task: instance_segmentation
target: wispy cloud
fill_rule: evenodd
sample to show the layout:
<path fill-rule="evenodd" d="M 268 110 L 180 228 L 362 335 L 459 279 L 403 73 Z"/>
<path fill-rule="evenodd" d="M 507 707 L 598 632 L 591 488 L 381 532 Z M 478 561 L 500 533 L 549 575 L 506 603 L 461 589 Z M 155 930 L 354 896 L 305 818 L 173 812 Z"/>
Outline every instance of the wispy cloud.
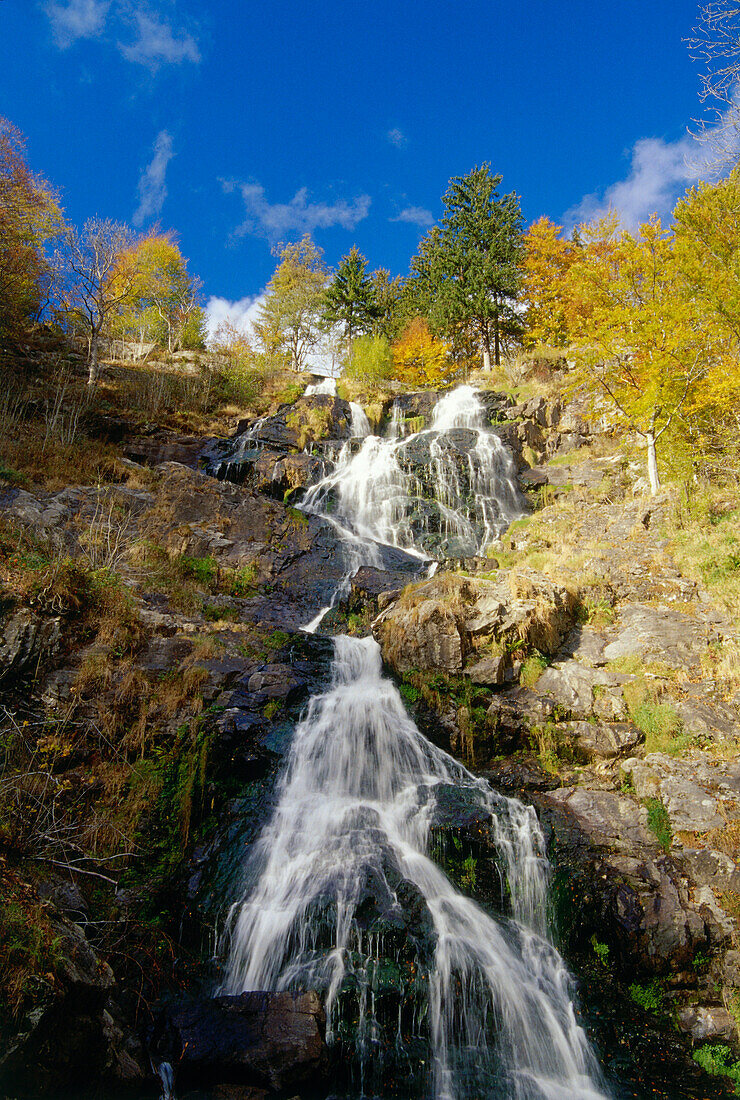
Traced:
<path fill-rule="evenodd" d="M 132 218 L 134 226 L 140 226 L 156 217 L 160 213 L 167 195 L 166 180 L 167 167 L 174 154 L 172 138 L 168 131 L 162 129 L 155 139 L 153 157 L 141 174 L 138 186 L 139 204 Z"/>
<path fill-rule="evenodd" d="M 187 61 L 197 64 L 201 59 L 198 43 L 192 34 L 180 28 L 176 29 L 145 0 L 44 0 L 43 7 L 49 19 L 55 43 L 62 49 L 66 49 L 80 39 L 104 37 L 107 42 L 116 44 L 122 56 L 128 61 L 145 66 L 155 72 L 162 64 L 177 64 Z"/>
<path fill-rule="evenodd" d="M 736 161 L 740 148 L 740 139 L 735 122 L 738 116 L 739 103 L 729 109 L 717 126 L 705 129 L 701 143 L 689 133 L 671 143 L 660 138 L 640 138 L 630 150 L 630 171 L 625 178 L 612 184 L 601 193 L 597 192 L 587 195 L 563 216 L 568 226 L 598 218 L 610 211 L 615 211 L 626 228 L 633 229 L 656 213 L 663 218 L 670 213 L 681 194 L 690 186 L 702 179 L 711 179 Z"/>
<path fill-rule="evenodd" d="M 213 338 L 218 327 L 223 322 L 227 322 L 247 336 L 251 335 L 253 323 L 265 299 L 264 292 L 258 295 L 248 296 L 233 301 L 223 297 L 215 296 L 210 297 L 205 307 L 206 317 L 206 327 L 209 340 Z"/>
<path fill-rule="evenodd" d="M 62 49 L 66 49 L 79 39 L 97 37 L 104 31 L 111 0 L 69 0 L 66 4 L 55 2 L 47 2 L 44 7 L 51 24 L 52 32 L 56 43 Z"/>
<path fill-rule="evenodd" d="M 401 222 L 416 225 L 422 228 L 426 228 L 430 226 L 435 222 L 432 213 L 428 209 L 417 206 L 409 206 L 400 211 L 398 215 L 388 220 L 392 222 Z"/>
<path fill-rule="evenodd" d="M 193 36 L 186 32 L 176 33 L 168 23 L 160 19 L 158 15 L 143 8 L 136 8 L 131 12 L 130 19 L 135 31 L 136 36 L 133 42 L 128 44 L 119 42 L 118 46 L 123 57 L 128 61 L 144 65 L 155 71 L 162 63 L 177 64 L 187 61 L 198 64 L 201 59 L 198 45 Z"/>
<path fill-rule="evenodd" d="M 264 187 L 257 183 L 241 183 L 233 181 L 223 181 L 222 186 L 227 193 L 239 192 L 244 203 L 245 219 L 235 231 L 235 236 L 240 237 L 249 234 L 263 237 L 273 243 L 282 239 L 290 239 L 303 234 L 336 226 L 351 230 L 368 215 L 371 203 L 371 197 L 363 193 L 350 202 L 341 199 L 333 203 L 310 202 L 308 188 L 301 188 L 288 203 L 271 203 L 267 200 Z"/>
<path fill-rule="evenodd" d="M 387 133 L 387 140 L 393 145 L 398 148 L 404 147 L 407 143 L 407 139 L 403 132 L 398 127 L 390 129 Z"/>

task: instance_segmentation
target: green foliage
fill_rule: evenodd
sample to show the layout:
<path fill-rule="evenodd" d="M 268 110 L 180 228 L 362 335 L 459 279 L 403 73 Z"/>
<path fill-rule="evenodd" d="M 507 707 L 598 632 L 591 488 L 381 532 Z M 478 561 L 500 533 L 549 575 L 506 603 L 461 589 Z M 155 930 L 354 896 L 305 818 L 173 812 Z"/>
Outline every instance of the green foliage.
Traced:
<path fill-rule="evenodd" d="M 671 846 L 673 834 L 669 814 L 662 800 L 655 798 L 645 799 L 645 805 L 648 812 L 648 826 L 655 835 L 664 851 L 668 852 Z"/>
<path fill-rule="evenodd" d="M 633 982 L 628 989 L 630 998 L 645 1011 L 658 1015 L 663 1013 L 665 998 L 665 990 L 660 980 L 656 978 L 646 983 Z"/>
<path fill-rule="evenodd" d="M 502 329 L 512 318 L 512 304 L 521 283 L 520 263 L 523 254 L 522 217 L 518 197 L 513 193 L 501 196 L 498 191 L 502 176 L 492 175 L 488 163 L 473 169 L 467 176 L 453 177 L 443 199 L 444 213 L 439 227 L 435 226 L 421 242 L 418 255 L 412 260 L 409 292 L 420 314 L 429 318 L 433 330 L 449 339 L 459 354 L 470 349 L 469 333 L 472 329 L 479 347 L 488 353 L 493 346 L 495 361 L 499 363 Z"/>
<path fill-rule="evenodd" d="M 411 705 L 417 702 L 420 697 L 420 693 L 419 689 L 410 684 L 402 683 L 399 688 L 400 693 L 403 699 L 406 703 Z"/>
<path fill-rule="evenodd" d="M 535 652 L 526 658 L 523 663 L 520 674 L 520 683 L 525 687 L 530 688 L 534 688 L 542 674 L 548 666 L 548 661 L 541 653 Z"/>
<path fill-rule="evenodd" d="M 692 1056 L 694 1061 L 706 1072 L 712 1075 L 729 1077 L 735 1084 L 735 1091 L 740 1095 L 740 1060 L 736 1059 L 731 1049 L 728 1045 L 720 1043 L 708 1043 L 693 1052 Z"/>
<path fill-rule="evenodd" d="M 283 708 L 284 704 L 283 700 L 279 699 L 271 699 L 265 706 L 263 711 L 264 717 L 271 721 L 280 713 Z"/>
<path fill-rule="evenodd" d="M 234 597 L 239 598 L 246 598 L 255 594 L 257 583 L 257 571 L 254 562 L 234 570 L 229 579 L 229 594 Z"/>
<path fill-rule="evenodd" d="M 590 937 L 590 943 L 595 954 L 599 962 L 603 967 L 607 967 L 609 963 L 609 956 L 610 952 L 609 947 L 606 943 L 599 941 L 595 933 Z"/>
<path fill-rule="evenodd" d="M 184 554 L 175 559 L 175 566 L 177 570 L 184 579 L 191 579 L 205 587 L 211 587 L 218 574 L 218 564 L 213 556 L 208 556 L 200 558 L 188 556 Z"/>
<path fill-rule="evenodd" d="M 371 332 L 379 316 L 379 310 L 373 282 L 366 272 L 367 261 L 354 245 L 349 253 L 341 259 L 336 272 L 325 293 L 324 300 L 324 309 L 326 318 L 330 324 L 342 326 L 349 346 L 356 335 Z"/>
<path fill-rule="evenodd" d="M 391 351 L 388 339 L 384 336 L 372 336 L 366 335 L 358 337 L 353 340 L 343 374 L 346 379 L 367 386 L 373 387 L 381 385 L 393 375 Z"/>
<path fill-rule="evenodd" d="M 275 630 L 273 633 L 264 639 L 264 643 L 265 647 L 271 650 L 280 650 L 290 641 L 290 634 L 280 630 Z"/>

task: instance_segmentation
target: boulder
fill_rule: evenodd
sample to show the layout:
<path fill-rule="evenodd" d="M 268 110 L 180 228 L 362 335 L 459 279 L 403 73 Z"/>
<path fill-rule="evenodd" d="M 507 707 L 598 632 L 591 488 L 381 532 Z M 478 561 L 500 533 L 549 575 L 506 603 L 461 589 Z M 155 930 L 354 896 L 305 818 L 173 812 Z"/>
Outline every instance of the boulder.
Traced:
<path fill-rule="evenodd" d="M 155 1065 L 167 1060 L 176 1069 L 178 1086 L 182 1087 L 193 1081 L 219 1082 L 224 1080 L 246 1085 L 265 1086 L 274 1092 L 318 1078 L 327 1067 L 327 1050 L 324 1038 L 325 1017 L 317 992 L 287 993 L 248 992 L 238 995 L 188 1001 L 169 1008 L 159 1020 L 150 1045 L 150 1052 Z"/>
<path fill-rule="evenodd" d="M 598 760 L 610 760 L 627 755 L 635 750 L 638 745 L 644 741 L 644 733 L 628 722 L 607 723 L 603 722 L 573 721 L 562 723 L 557 727 L 570 739 L 577 754 L 587 762 Z"/>

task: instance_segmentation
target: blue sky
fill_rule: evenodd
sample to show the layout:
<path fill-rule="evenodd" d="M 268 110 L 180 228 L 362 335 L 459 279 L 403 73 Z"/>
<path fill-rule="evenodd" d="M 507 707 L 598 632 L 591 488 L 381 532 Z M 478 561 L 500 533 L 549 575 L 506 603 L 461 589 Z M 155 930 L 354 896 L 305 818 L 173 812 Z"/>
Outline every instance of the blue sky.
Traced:
<path fill-rule="evenodd" d="M 527 222 L 544 213 L 561 222 L 591 216 L 611 201 L 630 223 L 658 208 L 663 214 L 694 177 L 686 126 L 699 113 L 697 73 L 683 42 L 697 19 L 696 0 L 621 0 L 601 6 L 590 0 L 375 0 L 371 3 L 215 0 L 0 0 L 0 111 L 26 133 L 30 164 L 59 188 L 68 218 L 77 223 L 94 214 L 131 223 L 144 230 L 155 221 L 176 232 L 193 271 L 201 276 L 216 311 L 245 309 L 275 268 L 270 245 L 310 230 L 333 265 L 355 242 L 374 266 L 405 274 L 423 231 L 441 212 L 440 198 L 450 179 L 487 160 L 504 177 L 503 188 L 519 193 Z"/>

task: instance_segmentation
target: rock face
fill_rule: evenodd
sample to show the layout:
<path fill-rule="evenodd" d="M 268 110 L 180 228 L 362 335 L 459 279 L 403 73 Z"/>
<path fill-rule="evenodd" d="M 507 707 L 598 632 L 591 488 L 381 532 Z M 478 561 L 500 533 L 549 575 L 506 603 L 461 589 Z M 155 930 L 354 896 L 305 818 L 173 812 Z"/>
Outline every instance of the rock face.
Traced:
<path fill-rule="evenodd" d="M 21 608 L 0 621 L 0 682 L 31 672 L 53 658 L 58 650 L 61 636 L 59 618 L 43 618 L 27 608 Z"/>
<path fill-rule="evenodd" d="M 177 1085 L 181 1088 L 205 1078 L 212 1083 L 221 1080 L 268 1087 L 272 1092 L 294 1087 L 315 1079 L 326 1070 L 328 1059 L 324 1038 L 325 1018 L 319 997 L 314 991 L 301 994 L 252 992 L 236 996 L 225 996 L 189 1002 L 173 1008 L 158 1023 L 151 1049 L 153 1059 L 167 1062 L 176 1067 Z"/>
<path fill-rule="evenodd" d="M 495 580 L 444 573 L 407 590 L 379 615 L 372 627 L 388 664 L 399 674 L 411 670 L 441 670 L 456 674 L 465 673 L 478 683 L 501 683 L 512 664 L 506 652 L 516 647 L 553 654 L 572 627 L 575 610 L 574 600 L 566 588 L 554 584 L 545 577 L 532 573 L 499 571 Z"/>

